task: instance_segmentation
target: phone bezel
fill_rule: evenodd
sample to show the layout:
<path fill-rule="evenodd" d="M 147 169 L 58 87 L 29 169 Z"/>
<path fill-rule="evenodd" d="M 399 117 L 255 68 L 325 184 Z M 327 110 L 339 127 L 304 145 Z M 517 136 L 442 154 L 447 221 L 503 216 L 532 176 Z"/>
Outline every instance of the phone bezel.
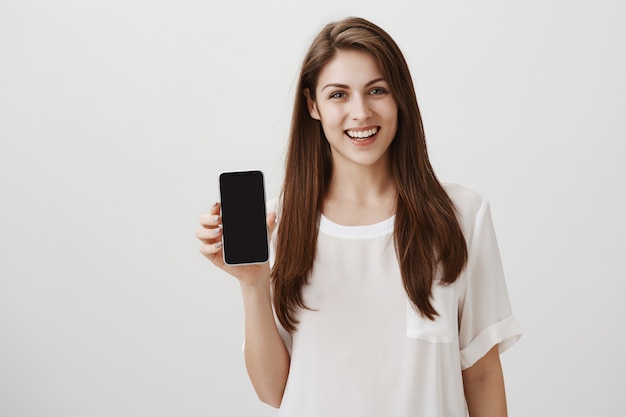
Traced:
<path fill-rule="evenodd" d="M 267 228 L 267 224 L 265 221 L 265 259 L 261 260 L 254 260 L 239 262 L 228 261 L 227 256 L 228 249 L 225 237 L 228 232 L 227 229 L 228 226 L 224 227 L 224 223 L 222 225 L 222 254 L 224 263 L 231 266 L 254 265 L 261 265 L 267 263 L 270 258 L 269 232 Z M 223 186 L 223 178 L 229 176 L 260 175 L 261 183 L 263 215 L 264 222 L 267 216 L 264 177 L 262 170 L 249 170 L 247 171 L 232 171 L 222 172 L 219 177 L 220 202 L 222 201 L 224 195 L 222 190 Z M 221 203 L 220 208 L 220 213 L 222 217 L 222 222 L 224 222 L 223 205 Z"/>

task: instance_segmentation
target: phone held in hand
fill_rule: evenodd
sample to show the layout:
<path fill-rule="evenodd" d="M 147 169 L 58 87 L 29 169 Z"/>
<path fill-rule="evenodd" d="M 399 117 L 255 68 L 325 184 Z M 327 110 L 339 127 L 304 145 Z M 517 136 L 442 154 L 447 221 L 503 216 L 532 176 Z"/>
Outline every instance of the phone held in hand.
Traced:
<path fill-rule="evenodd" d="M 229 265 L 258 264 L 267 262 L 269 258 L 269 249 L 266 218 L 266 207 L 263 175 L 261 171 L 239 171 L 237 172 L 223 172 L 219 178 L 221 206 L 223 250 L 224 262 Z"/>

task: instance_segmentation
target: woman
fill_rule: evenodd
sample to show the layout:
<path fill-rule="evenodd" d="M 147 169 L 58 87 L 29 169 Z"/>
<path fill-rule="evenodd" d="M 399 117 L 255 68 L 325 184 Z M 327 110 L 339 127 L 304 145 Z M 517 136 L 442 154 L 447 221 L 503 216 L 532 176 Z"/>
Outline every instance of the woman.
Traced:
<path fill-rule="evenodd" d="M 267 216 L 275 257 L 272 265 L 231 267 L 222 261 L 219 204 L 200 220 L 201 254 L 240 280 L 245 309 L 246 367 L 259 399 L 280 409 L 279 416 L 466 416 L 506 416 L 506 403 L 499 355 L 522 335 L 511 312 L 487 202 L 476 193 L 457 185 L 442 185 L 435 176 L 428 159 L 422 123 L 409 70 L 401 51 L 387 33 L 372 23 L 355 17 L 327 25 L 315 38 L 303 62 L 297 89 L 282 195 Z"/>

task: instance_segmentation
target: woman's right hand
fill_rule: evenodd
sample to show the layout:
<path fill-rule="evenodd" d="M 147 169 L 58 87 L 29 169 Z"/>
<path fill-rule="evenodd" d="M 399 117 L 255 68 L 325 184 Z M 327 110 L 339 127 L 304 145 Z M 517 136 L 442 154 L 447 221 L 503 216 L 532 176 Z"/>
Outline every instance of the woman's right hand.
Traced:
<path fill-rule="evenodd" d="M 225 263 L 223 258 L 221 218 L 220 213 L 220 203 L 215 203 L 208 214 L 202 215 L 199 220 L 200 226 L 196 232 L 196 236 L 202 243 L 199 249 L 201 254 L 211 261 L 215 265 L 231 275 L 239 279 L 242 284 L 254 283 L 261 278 L 269 278 L 269 262 L 256 265 L 243 265 L 239 266 L 229 265 Z M 276 213 L 267 213 L 268 236 L 270 237 L 276 225 Z"/>

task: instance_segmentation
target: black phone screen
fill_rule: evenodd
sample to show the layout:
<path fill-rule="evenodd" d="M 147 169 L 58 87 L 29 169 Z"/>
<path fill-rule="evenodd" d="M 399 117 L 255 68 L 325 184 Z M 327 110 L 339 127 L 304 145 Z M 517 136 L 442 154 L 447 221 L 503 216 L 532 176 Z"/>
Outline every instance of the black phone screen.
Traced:
<path fill-rule="evenodd" d="M 264 182 L 263 175 L 260 171 L 246 171 L 244 172 L 226 172 L 221 174 L 219 179 L 220 187 L 224 261 L 228 264 L 249 264 L 266 262 L 269 258 L 269 254 L 266 219 Z"/>

